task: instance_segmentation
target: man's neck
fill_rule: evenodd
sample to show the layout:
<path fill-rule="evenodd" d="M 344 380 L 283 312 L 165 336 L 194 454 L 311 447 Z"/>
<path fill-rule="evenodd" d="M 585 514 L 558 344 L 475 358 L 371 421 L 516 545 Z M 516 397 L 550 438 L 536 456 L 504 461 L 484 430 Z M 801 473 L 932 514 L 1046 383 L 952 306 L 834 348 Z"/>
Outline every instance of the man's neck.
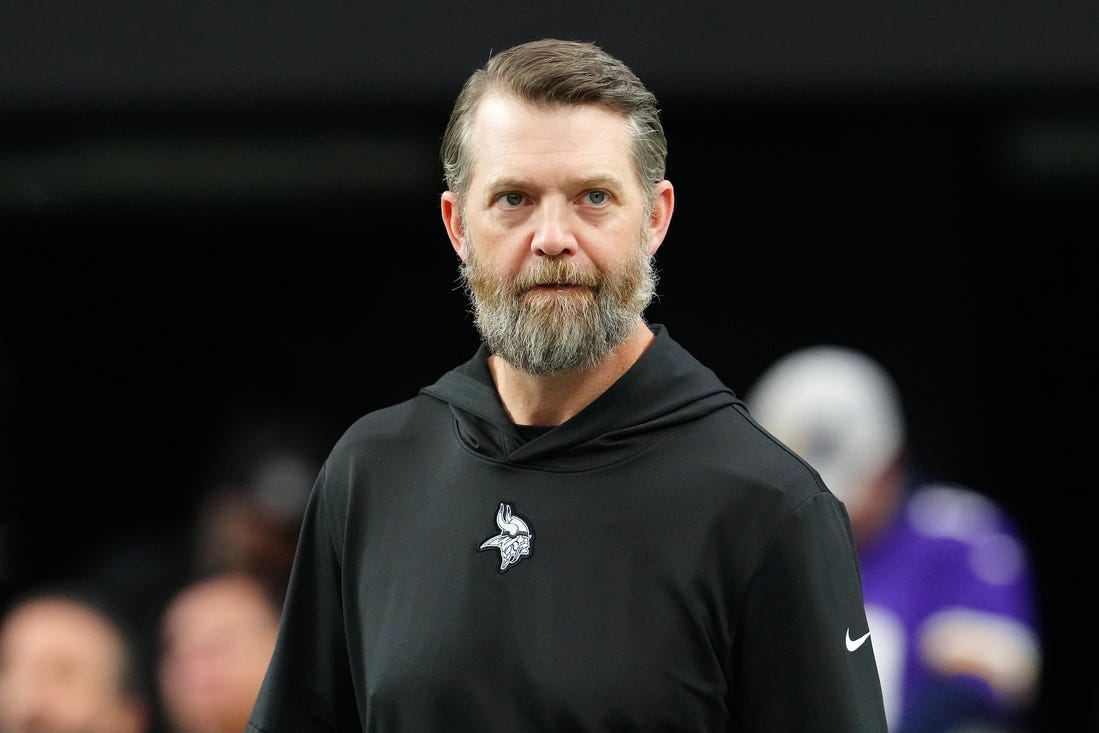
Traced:
<path fill-rule="evenodd" d="M 495 355 L 489 357 L 488 366 L 503 405 L 513 422 L 522 425 L 558 425 L 568 420 L 600 396 L 632 366 L 648 347 L 655 337 L 647 325 L 639 321 L 631 335 L 615 348 L 594 368 L 536 376 L 519 370 Z"/>

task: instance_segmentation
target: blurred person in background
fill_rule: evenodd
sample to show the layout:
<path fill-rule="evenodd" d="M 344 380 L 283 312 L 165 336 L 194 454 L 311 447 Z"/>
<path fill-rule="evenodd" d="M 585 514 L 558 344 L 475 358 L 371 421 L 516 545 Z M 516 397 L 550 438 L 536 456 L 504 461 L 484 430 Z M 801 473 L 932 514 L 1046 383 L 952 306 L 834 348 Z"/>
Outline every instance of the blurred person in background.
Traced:
<path fill-rule="evenodd" d="M 206 474 L 191 528 L 188 562 L 191 575 L 208 575 L 227 572 L 246 573 L 263 581 L 274 595 L 280 596 L 285 592 L 301 523 L 313 482 L 323 459 L 327 433 L 316 417 L 278 410 L 274 414 L 246 411 L 235 419 L 227 421 L 217 450 L 211 456 L 212 467 Z"/>
<path fill-rule="evenodd" d="M 162 622 L 157 681 L 164 724 L 170 733 L 243 733 L 274 648 L 279 622 L 279 604 L 265 580 L 243 572 L 224 572 L 198 578 L 181 588 L 166 607 Z"/>
<path fill-rule="evenodd" d="M 0 625 L 0 733 L 143 733 L 149 730 L 151 716 L 149 698 L 130 631 L 124 619 L 99 599 L 75 590 L 35 590 L 19 597 L 7 610 Z"/>
<path fill-rule="evenodd" d="M 208 464 L 193 485 L 194 509 L 171 528 L 139 526 L 106 539 L 99 547 L 89 548 L 87 562 L 78 572 L 96 579 L 99 589 L 113 597 L 134 621 L 143 670 L 156 670 L 160 651 L 162 619 L 172 598 L 195 579 L 227 572 L 243 573 L 263 584 L 265 591 L 278 602 L 285 590 L 301 515 L 320 460 L 309 449 L 316 440 L 314 423 L 303 416 L 246 411 L 236 419 L 226 423 L 206 456 Z M 157 704 L 152 723 L 159 733 L 165 715 Z"/>
<path fill-rule="evenodd" d="M 304 455 L 287 449 L 273 448 L 251 461 L 246 476 L 212 485 L 199 503 L 192 538 L 191 565 L 195 573 L 206 574 L 234 571 L 246 573 L 264 582 L 272 593 L 281 596 L 288 581 L 301 520 L 319 461 L 313 463 Z"/>
<path fill-rule="evenodd" d="M 991 498 L 965 486 L 919 479 L 906 440 L 906 421 L 897 384 L 883 366 L 864 352 L 825 343 L 798 350 L 774 362 L 754 383 L 744 398 L 757 421 L 809 463 L 848 510 L 858 546 L 864 596 L 891 731 L 898 733 L 1021 731 L 1029 723 L 1039 684 L 1041 653 L 1034 585 L 1027 546 L 1011 519 Z"/>

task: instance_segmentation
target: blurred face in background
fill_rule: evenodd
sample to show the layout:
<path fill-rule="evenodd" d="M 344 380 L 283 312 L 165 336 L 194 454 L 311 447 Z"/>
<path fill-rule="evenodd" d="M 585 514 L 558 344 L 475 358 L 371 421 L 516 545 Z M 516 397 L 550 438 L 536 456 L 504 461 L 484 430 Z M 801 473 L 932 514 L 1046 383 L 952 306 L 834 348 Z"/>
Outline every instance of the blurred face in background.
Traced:
<path fill-rule="evenodd" d="M 146 729 L 148 721 L 145 708 L 135 696 L 127 692 L 123 683 L 127 662 L 124 638 L 111 622 L 92 609 L 68 600 L 51 598 L 30 601 L 12 609 L 0 632 L 0 733 L 138 733 Z"/>
<path fill-rule="evenodd" d="M 158 682 L 165 715 L 172 729 L 178 733 L 241 733 L 245 728 L 272 654 L 278 629 L 279 612 L 261 584 L 253 578 L 234 573 L 200 581 L 182 590 L 167 606 L 161 625 L 161 654 L 158 667 Z"/>

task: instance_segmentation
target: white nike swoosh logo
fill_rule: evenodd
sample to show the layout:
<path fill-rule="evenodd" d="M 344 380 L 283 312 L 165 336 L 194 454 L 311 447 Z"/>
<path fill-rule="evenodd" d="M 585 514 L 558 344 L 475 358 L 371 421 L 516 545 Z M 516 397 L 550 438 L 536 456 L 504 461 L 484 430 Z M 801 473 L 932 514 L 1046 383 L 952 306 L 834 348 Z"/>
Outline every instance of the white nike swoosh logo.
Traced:
<path fill-rule="evenodd" d="M 850 634 L 850 630 L 848 627 L 845 640 L 846 647 L 849 652 L 853 652 L 863 645 L 870 635 L 869 631 L 857 639 L 852 640 Z"/>

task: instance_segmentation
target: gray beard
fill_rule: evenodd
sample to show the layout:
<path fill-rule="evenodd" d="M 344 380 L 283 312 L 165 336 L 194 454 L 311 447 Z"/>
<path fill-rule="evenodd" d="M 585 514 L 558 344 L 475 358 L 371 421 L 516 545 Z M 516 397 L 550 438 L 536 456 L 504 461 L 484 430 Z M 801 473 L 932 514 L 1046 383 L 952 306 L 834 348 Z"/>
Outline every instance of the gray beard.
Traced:
<path fill-rule="evenodd" d="M 655 293 L 657 278 L 644 241 L 638 243 L 637 256 L 619 272 L 603 273 L 582 270 L 567 258 L 545 258 L 539 267 L 514 279 L 500 278 L 481 264 L 470 241 L 468 261 L 460 265 L 460 277 L 469 297 L 476 325 L 482 339 L 493 353 L 521 371 L 534 375 L 547 375 L 565 371 L 592 369 L 628 337 Z M 529 291 L 535 284 L 564 283 L 579 286 L 560 291 Z"/>

